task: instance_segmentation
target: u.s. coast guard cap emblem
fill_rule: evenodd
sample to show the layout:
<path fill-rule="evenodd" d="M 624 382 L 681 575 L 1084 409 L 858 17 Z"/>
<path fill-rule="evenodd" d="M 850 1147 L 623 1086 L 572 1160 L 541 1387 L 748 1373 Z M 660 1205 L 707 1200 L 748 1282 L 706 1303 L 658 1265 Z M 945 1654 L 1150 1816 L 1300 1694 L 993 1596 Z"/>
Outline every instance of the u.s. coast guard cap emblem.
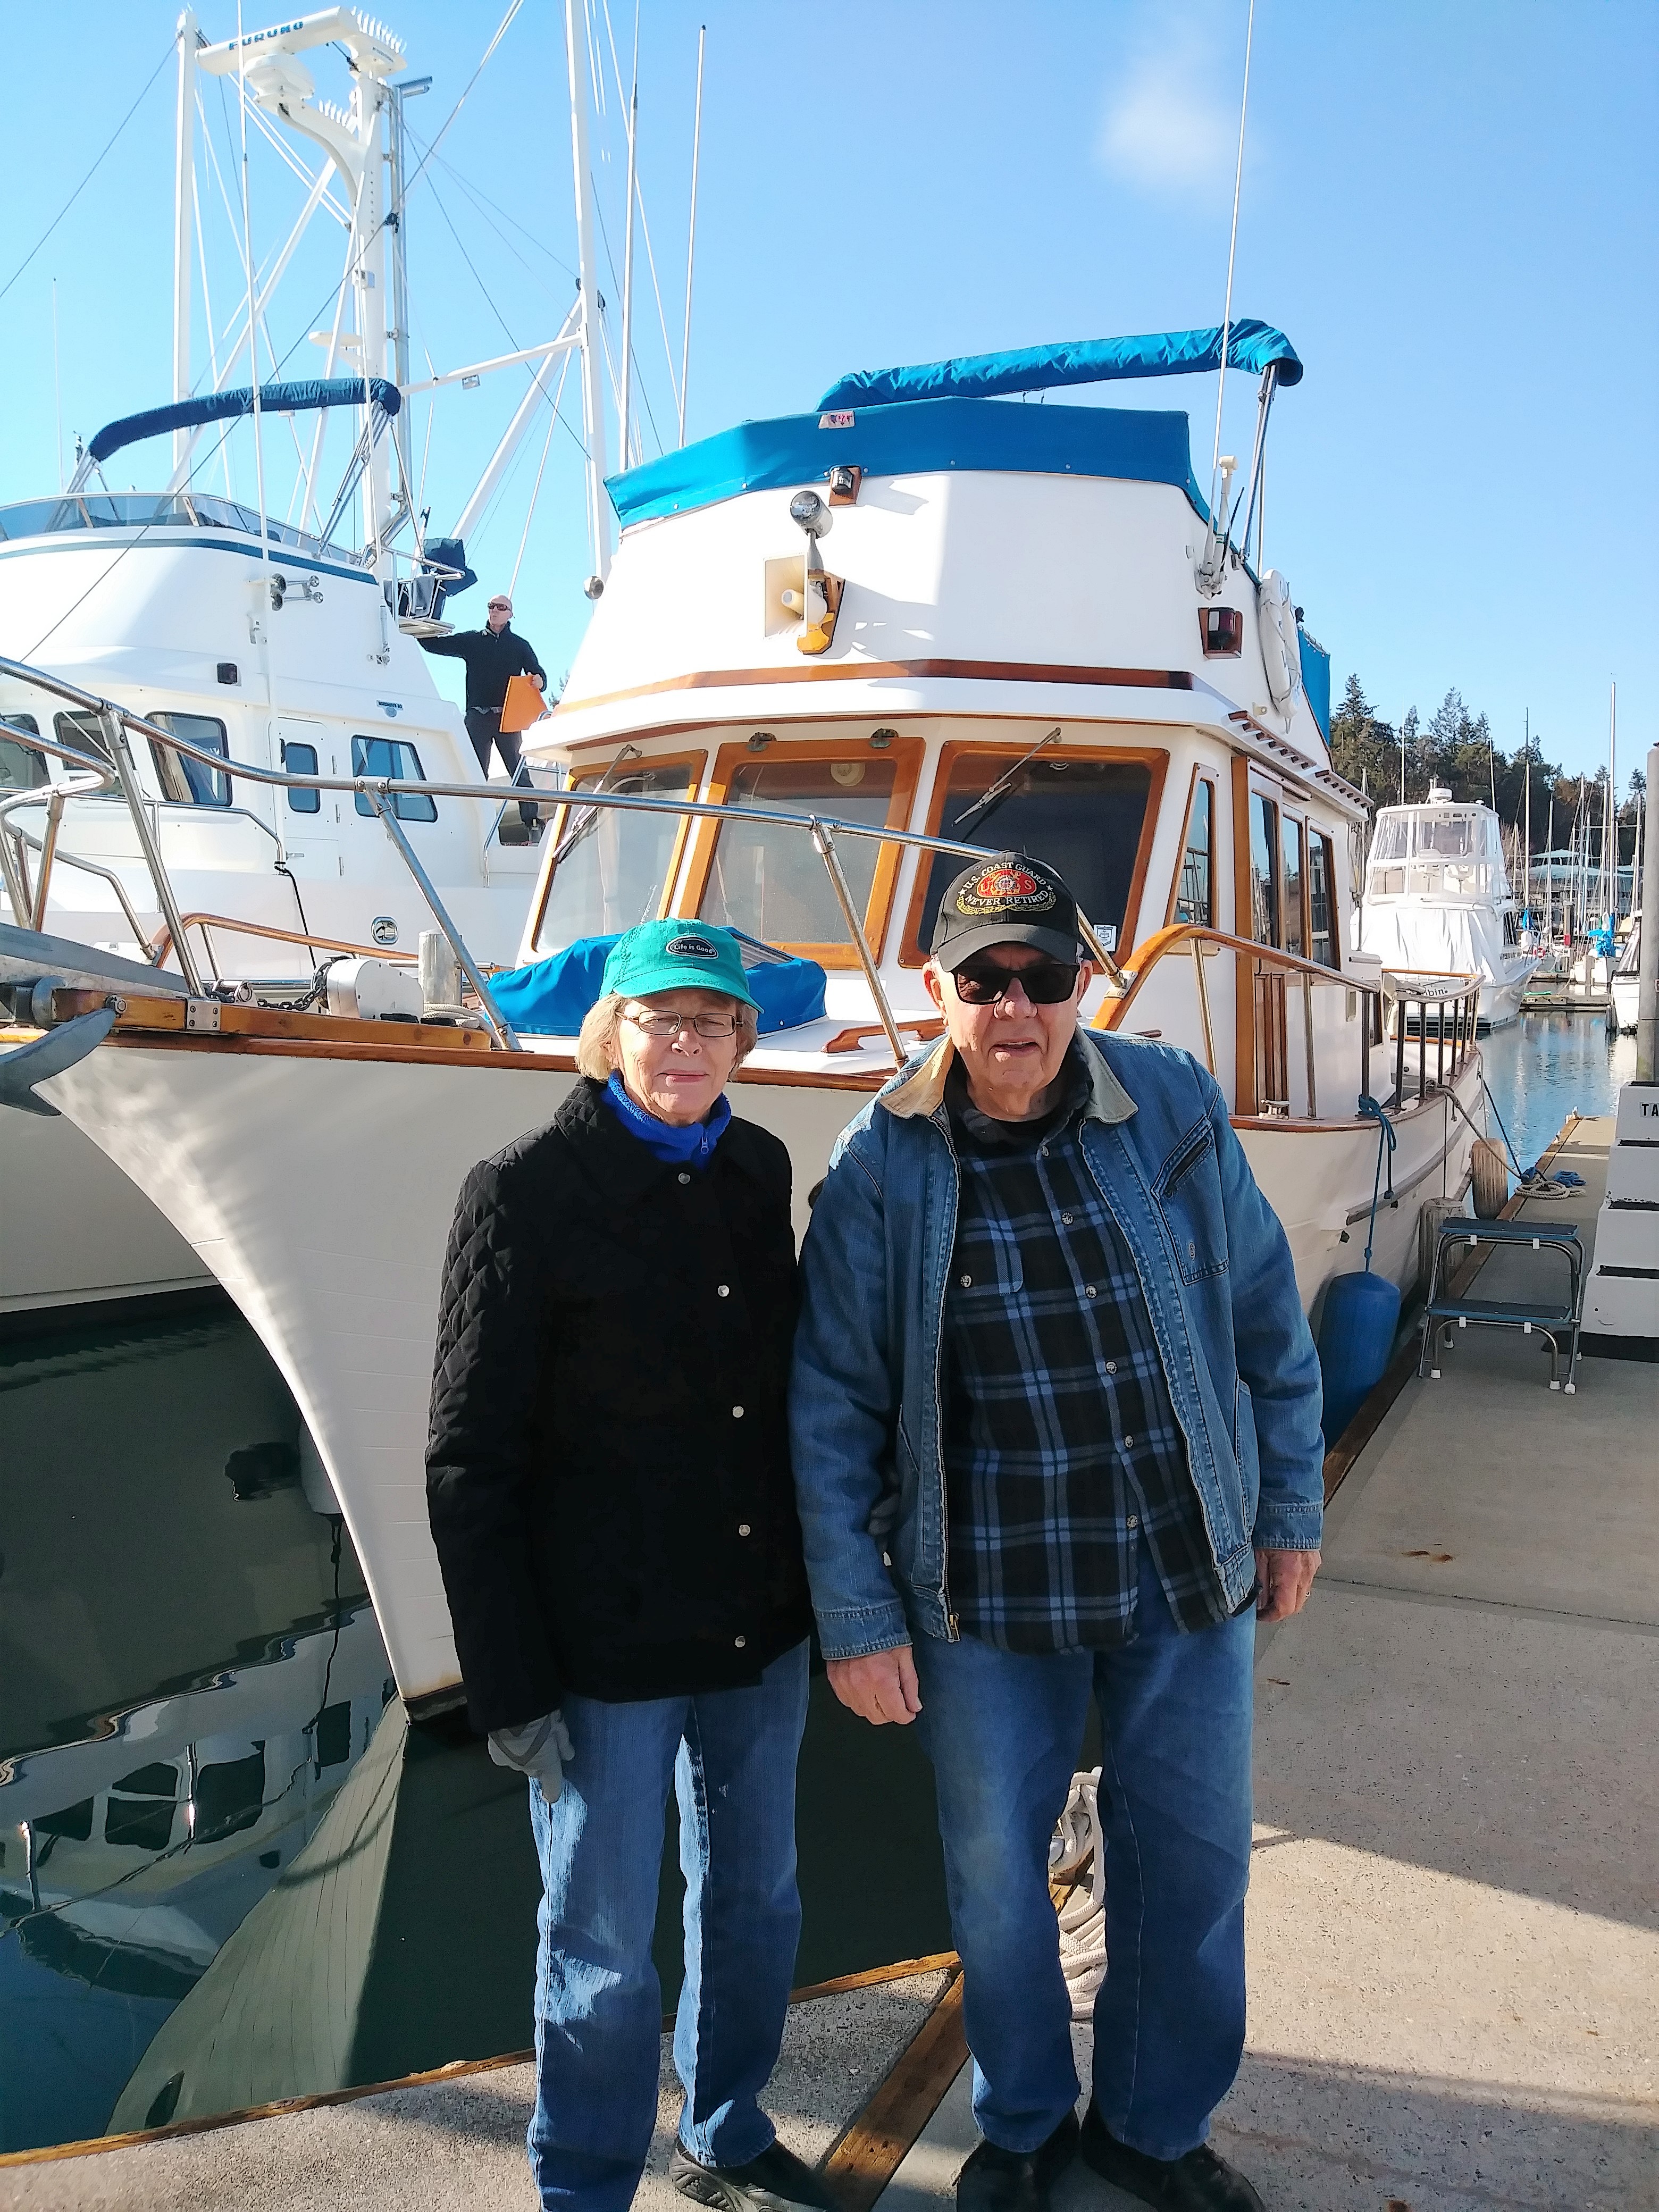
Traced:
<path fill-rule="evenodd" d="M 1002 854 L 989 861 L 981 859 L 960 874 L 944 889 L 932 935 L 930 950 L 952 969 L 977 952 L 998 943 L 1026 943 L 1063 960 L 1075 960 L 1079 948 L 1076 901 L 1059 875 L 1044 863 L 1023 854 Z"/>

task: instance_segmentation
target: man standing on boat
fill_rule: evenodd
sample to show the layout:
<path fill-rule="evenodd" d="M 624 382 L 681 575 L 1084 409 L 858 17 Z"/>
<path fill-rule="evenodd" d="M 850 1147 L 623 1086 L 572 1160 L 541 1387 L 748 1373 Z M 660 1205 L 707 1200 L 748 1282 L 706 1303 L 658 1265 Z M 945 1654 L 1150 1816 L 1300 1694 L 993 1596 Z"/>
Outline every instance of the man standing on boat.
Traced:
<path fill-rule="evenodd" d="M 1318 1568 L 1322 1509 L 1320 1374 L 1283 1230 L 1256 1187 L 1214 1079 L 1183 1051 L 1078 1026 L 1090 977 L 1072 894 L 1042 863 L 1014 854 L 967 869 L 944 892 L 926 976 L 948 1034 L 898 1074 L 840 1139 L 806 1237 L 792 1393 L 793 1452 L 809 1578 L 831 1687 L 872 1723 L 918 1722 L 933 1766 L 981 2141 L 957 2184 L 961 2212 L 1036 2212 L 1073 2153 L 1141 2202 L 1195 2212 L 1261 2212 L 1255 2190 L 1206 2145 L 1209 2117 L 1237 2075 L 1245 2024 L 1243 1910 L 1251 1839 L 1250 1762 L 1255 1624 L 1298 1611 Z M 1082 2130 L 1047 1850 L 1077 1764 L 1091 1689 L 1101 1713 L 1109 1966 L 1094 2008 L 1093 2088 Z"/>
<path fill-rule="evenodd" d="M 491 745 L 499 754 L 511 778 L 517 779 L 521 752 L 518 733 L 501 730 L 501 714 L 509 682 L 514 676 L 527 675 L 539 690 L 545 691 L 545 672 L 531 644 L 512 628 L 513 603 L 510 595 L 498 592 L 489 601 L 486 628 L 478 631 L 457 632 L 447 637 L 422 636 L 417 641 L 428 653 L 462 660 L 466 670 L 465 722 L 483 774 L 489 777 Z M 535 809 L 520 803 L 520 816 L 527 826 L 537 819 Z"/>

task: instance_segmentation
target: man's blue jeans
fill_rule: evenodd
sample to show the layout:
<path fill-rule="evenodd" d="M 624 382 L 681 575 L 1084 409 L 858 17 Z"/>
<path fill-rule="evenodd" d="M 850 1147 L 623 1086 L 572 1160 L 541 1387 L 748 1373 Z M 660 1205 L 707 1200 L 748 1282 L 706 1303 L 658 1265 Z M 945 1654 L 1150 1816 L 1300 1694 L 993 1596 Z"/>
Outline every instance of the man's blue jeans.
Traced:
<path fill-rule="evenodd" d="M 677 2014 L 674 2060 L 685 2092 L 679 2140 L 703 2164 L 739 2166 L 768 2148 L 775 2130 L 757 2100 L 778 2058 L 799 1930 L 794 1838 L 795 1774 L 808 1698 L 808 1647 L 805 1642 L 771 1664 L 756 1687 L 627 1704 L 568 1695 L 562 1709 L 574 1748 L 559 1799 L 550 1808 L 532 1783 L 531 1816 L 544 1875 L 536 1992 L 537 2101 L 527 2136 L 532 2170 L 544 2207 L 583 2212 L 627 2212 L 643 2171 L 657 2117 L 662 2002 L 652 1949 L 670 1778 L 680 1805 L 686 1972 Z"/>
<path fill-rule="evenodd" d="M 1234 2081 L 1243 2047 L 1245 2016 L 1243 1915 L 1251 1841 L 1250 1764 L 1254 1612 L 1186 1635 L 1178 1632 L 1142 1543 L 1134 1641 L 1110 1650 L 1018 1656 L 966 1638 L 954 1644 L 921 1634 L 913 1646 L 922 1702 L 920 1725 L 934 1767 L 953 1932 L 964 1966 L 965 2031 L 975 2062 L 974 2115 L 987 2138 L 1014 2152 L 1035 2149 L 1075 2105 L 1079 2092 L 1047 1867 L 1048 1845 L 1076 1765 L 1092 1685 L 1104 1739 L 1099 1805 L 1106 1841 L 1108 1972 L 1094 2008 L 1094 2097 L 1105 2125 L 1122 2142 L 1158 2159 L 1176 2158 L 1206 2139 L 1209 2115 Z"/>

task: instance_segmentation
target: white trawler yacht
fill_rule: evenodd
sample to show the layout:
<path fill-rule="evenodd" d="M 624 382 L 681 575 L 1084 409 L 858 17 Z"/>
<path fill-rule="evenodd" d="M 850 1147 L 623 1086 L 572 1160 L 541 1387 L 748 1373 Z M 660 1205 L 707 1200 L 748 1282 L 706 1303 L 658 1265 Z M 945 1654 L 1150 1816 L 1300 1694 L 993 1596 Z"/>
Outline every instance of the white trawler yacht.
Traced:
<path fill-rule="evenodd" d="M 440 696 L 417 637 L 443 631 L 443 594 L 470 584 L 463 549 L 541 405 L 546 363 L 586 349 L 580 303 L 553 341 L 411 382 L 409 361 L 403 101 L 428 82 L 408 80 L 398 40 L 350 9 L 332 6 L 237 42 L 207 45 L 187 9 L 179 22 L 173 402 L 107 424 L 90 442 L 66 491 L 0 507 L 0 654 L 58 680 L 48 691 L 19 667 L 0 677 L 0 922 L 64 940 L 52 963 L 67 980 L 98 952 L 160 967 L 154 988 L 198 994 L 236 978 L 264 997 L 303 994 L 322 961 L 351 947 L 411 957 L 431 912 L 371 803 L 359 793 L 259 784 L 228 764 L 474 785 L 471 796 L 398 799 L 400 828 L 480 960 L 510 959 L 539 860 L 519 811 L 481 780 L 458 710 Z M 0 1313 L 207 1281 L 203 1260 L 67 1121 L 0 1115 L 5 1232 L 0 1239 Z M 191 346 L 193 261 L 202 236 L 192 137 L 200 79 L 229 82 L 310 191 L 258 293 L 207 336 L 211 378 Z M 410 397 L 476 385 L 492 370 L 528 378 L 529 390 L 447 539 L 419 539 Z M 265 334 L 272 294 L 317 216 L 343 223 L 346 252 L 319 377 L 227 387 L 250 366 L 249 322 Z M 280 453 L 295 478 L 289 522 L 232 498 L 225 437 L 257 412 L 264 422 L 261 482 L 274 485 Z M 97 708 L 106 693 L 198 750 L 180 755 L 138 735 L 119 777 Z M 346 108 L 316 100 L 309 69 L 332 49 L 349 63 Z M 155 493 L 111 491 L 102 472 L 131 452 L 152 472 Z M 349 449 L 337 486 L 323 467 L 344 424 Z M 15 950 L 0 943 L 0 976 L 17 971 Z"/>
<path fill-rule="evenodd" d="M 1302 370 L 1279 332 L 1249 324 L 848 377 L 806 414 L 746 424 L 611 480 L 620 546 L 595 539 L 603 592 L 542 750 L 578 791 L 545 839 L 521 938 L 517 1031 L 484 987 L 487 1031 L 145 1000 L 135 992 L 37 991 L 14 1038 L 43 1055 L 41 1091 L 145 1190 L 234 1297 L 290 1382 L 346 1512 L 402 1692 L 416 1708 L 456 1695 L 454 1646 L 425 1516 L 422 1454 L 442 1248 L 457 1188 L 473 1163 L 551 1115 L 572 1082 L 577 1010 L 536 1016 L 536 989 L 573 945 L 660 913 L 709 918 L 822 965 L 823 1013 L 766 1034 L 739 1075 L 738 1108 L 789 1143 L 801 1221 L 836 1134 L 934 1025 L 921 973 L 934 901 L 963 850 L 1028 849 L 1062 868 L 1091 921 L 1102 968 L 1085 1016 L 1122 1036 L 1179 1043 L 1212 1068 L 1261 1185 L 1286 1225 L 1308 1305 L 1364 1251 L 1396 1281 L 1415 1273 L 1421 1201 L 1462 1188 L 1480 1081 L 1471 977 L 1397 985 L 1423 1004 L 1386 1043 L 1379 963 L 1346 953 L 1363 802 L 1328 766 L 1324 668 L 1281 578 L 1244 558 L 1269 404 Z M 1218 368 L 1223 356 L 1262 374 L 1255 460 L 1237 506 L 1211 514 L 1191 476 L 1184 415 L 1009 403 L 1000 395 L 1089 380 Z M 362 775 L 317 782 L 389 810 L 398 786 Z M 1371 1234 L 1382 1132 L 1385 1108 L 1398 1140 Z"/>
<path fill-rule="evenodd" d="M 1481 1028 L 1497 1027 L 1516 1018 L 1526 987 L 1544 954 L 1523 944 L 1521 921 L 1504 866 L 1498 817 L 1486 805 L 1454 802 L 1449 787 L 1432 784 L 1425 802 L 1380 809 L 1372 836 L 1363 893 L 1360 947 L 1389 970 L 1420 974 L 1473 973 L 1480 978 L 1479 1018 Z"/>

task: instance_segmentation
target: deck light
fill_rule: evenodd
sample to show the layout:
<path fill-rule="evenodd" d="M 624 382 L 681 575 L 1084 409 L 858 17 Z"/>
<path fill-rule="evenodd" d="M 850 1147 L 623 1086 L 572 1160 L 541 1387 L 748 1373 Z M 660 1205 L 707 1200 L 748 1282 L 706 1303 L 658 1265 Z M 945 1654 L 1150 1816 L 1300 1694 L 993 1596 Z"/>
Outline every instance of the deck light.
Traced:
<path fill-rule="evenodd" d="M 748 740 L 748 750 L 756 752 L 761 751 L 775 742 L 775 733 L 762 731 L 754 732 Z"/>
<path fill-rule="evenodd" d="M 833 515 L 817 493 L 809 489 L 799 492 L 791 500 L 789 509 L 791 518 L 810 538 L 817 540 L 829 532 L 833 525 Z"/>

